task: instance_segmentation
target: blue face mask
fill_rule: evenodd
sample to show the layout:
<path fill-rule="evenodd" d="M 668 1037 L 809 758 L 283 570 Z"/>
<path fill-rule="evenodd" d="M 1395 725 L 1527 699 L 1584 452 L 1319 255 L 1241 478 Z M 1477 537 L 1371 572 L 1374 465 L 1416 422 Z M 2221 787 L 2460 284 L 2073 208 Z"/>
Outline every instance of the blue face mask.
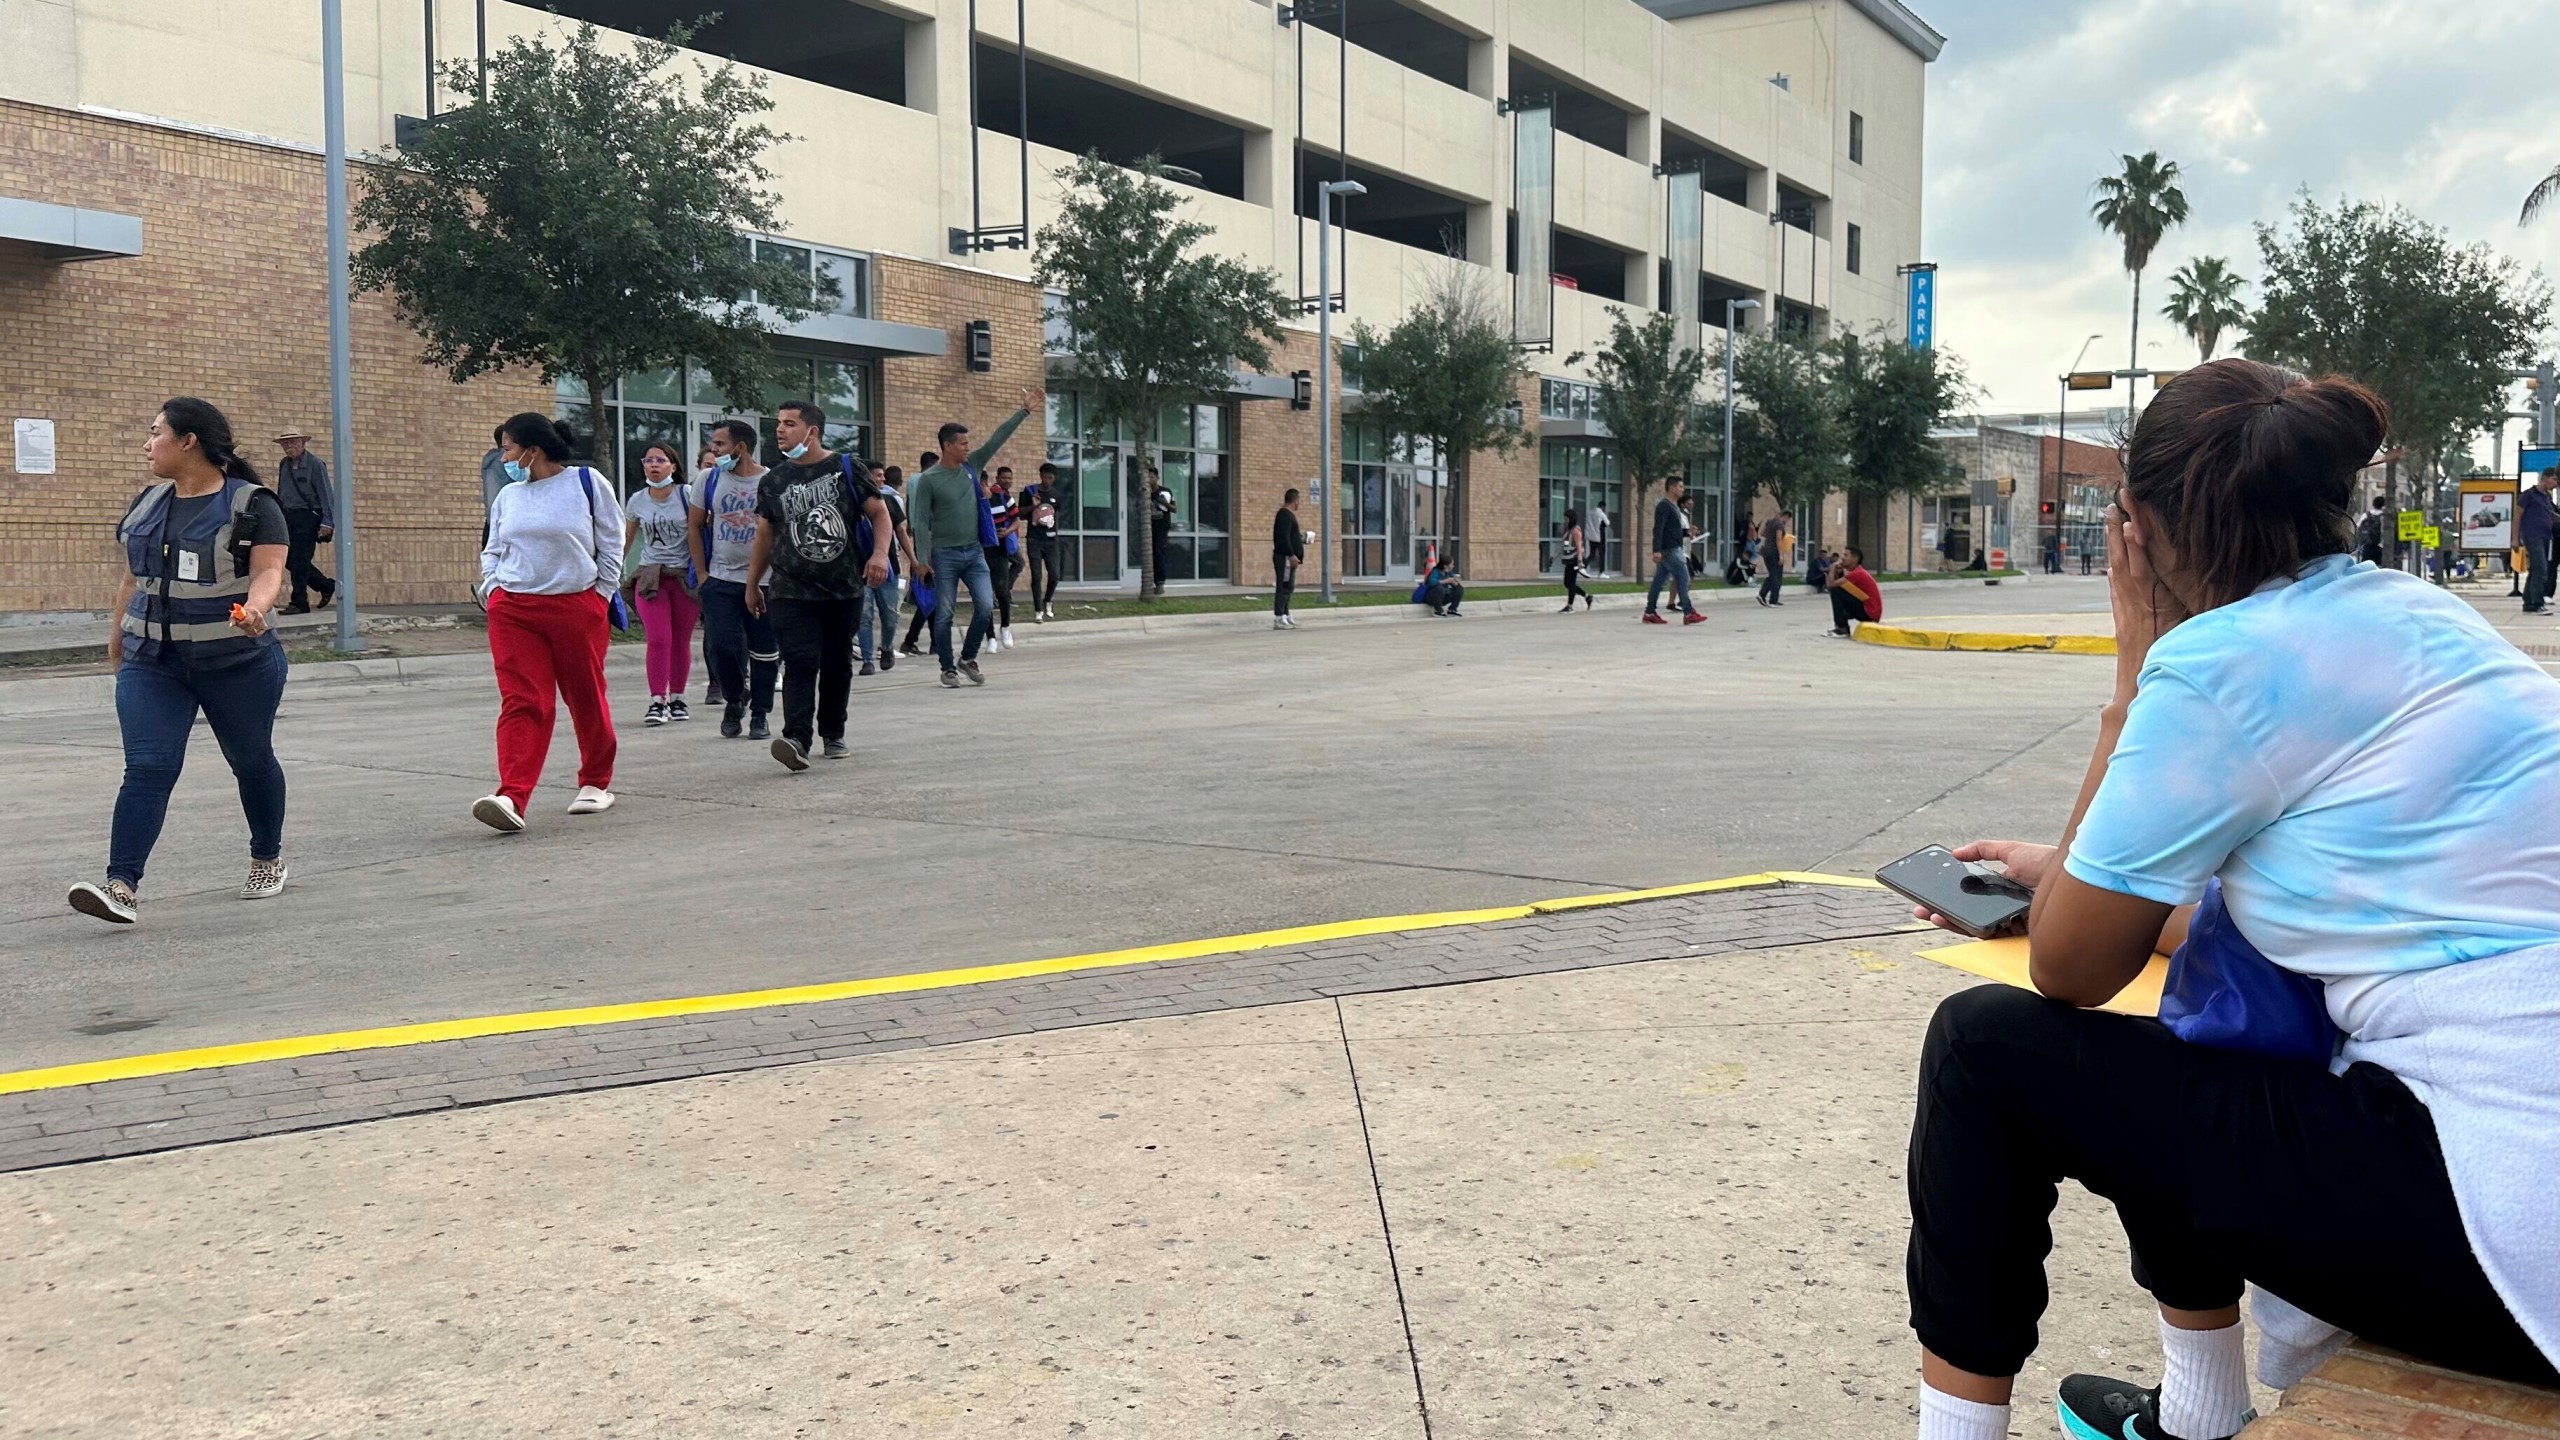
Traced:
<path fill-rule="evenodd" d="M 530 478 L 529 467 L 520 461 L 509 460 L 503 462 L 503 468 L 510 482 L 524 482 Z"/>
<path fill-rule="evenodd" d="M 797 461 L 808 453 L 809 447 L 805 441 L 782 452 L 786 459 Z"/>
<path fill-rule="evenodd" d="M 729 454 L 724 454 L 714 458 L 714 468 L 724 472 L 734 471 L 737 464 L 737 456 Z"/>

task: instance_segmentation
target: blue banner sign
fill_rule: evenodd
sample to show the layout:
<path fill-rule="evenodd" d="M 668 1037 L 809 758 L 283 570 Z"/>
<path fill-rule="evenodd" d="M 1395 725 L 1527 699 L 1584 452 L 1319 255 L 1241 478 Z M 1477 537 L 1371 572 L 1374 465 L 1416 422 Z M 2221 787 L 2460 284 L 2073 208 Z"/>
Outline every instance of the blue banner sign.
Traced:
<path fill-rule="evenodd" d="M 1932 348 L 1934 323 L 1935 268 L 1914 268 L 1908 274 L 1907 328 L 1908 342 L 1913 348 Z"/>

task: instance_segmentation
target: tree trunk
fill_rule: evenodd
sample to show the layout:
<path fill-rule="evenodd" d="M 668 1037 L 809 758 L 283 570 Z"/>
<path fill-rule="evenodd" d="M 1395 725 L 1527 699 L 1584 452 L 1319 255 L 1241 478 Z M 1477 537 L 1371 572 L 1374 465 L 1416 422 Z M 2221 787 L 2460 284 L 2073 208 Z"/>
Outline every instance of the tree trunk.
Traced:
<path fill-rule="evenodd" d="M 2140 297 L 2141 267 L 2136 267 L 2132 270 L 2133 292 L 2129 343 L 2130 355 L 2127 371 L 2140 370 L 2138 333 L 2141 310 Z M 2128 417 L 2132 414 L 2135 381 L 2128 375 Z"/>
<path fill-rule="evenodd" d="M 608 413 L 603 394 L 609 383 L 598 371 L 581 371 L 581 378 L 587 389 L 589 414 L 586 434 L 572 448 L 592 465 L 605 458 L 605 452 L 599 451 L 597 444 Z"/>
<path fill-rule="evenodd" d="M 1147 421 L 1139 428 L 1134 455 L 1137 471 L 1134 481 L 1137 501 L 1136 528 L 1136 549 L 1142 598 L 1151 598 L 1161 594 L 1153 545 L 1155 473 L 1150 462 L 1150 446 L 1147 435 L 1154 422 L 1154 407 L 1149 407 Z"/>

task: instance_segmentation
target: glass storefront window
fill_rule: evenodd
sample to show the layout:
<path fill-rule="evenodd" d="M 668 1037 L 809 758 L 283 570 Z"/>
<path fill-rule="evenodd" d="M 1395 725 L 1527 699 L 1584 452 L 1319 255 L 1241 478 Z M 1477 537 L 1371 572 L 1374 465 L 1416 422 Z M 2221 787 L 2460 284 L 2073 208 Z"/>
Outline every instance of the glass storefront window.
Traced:
<path fill-rule="evenodd" d="M 767 464 L 775 461 L 771 412 L 785 400 L 813 400 L 828 412 L 825 444 L 868 459 L 872 454 L 874 404 L 871 397 L 874 372 L 870 363 L 786 357 L 762 407 L 740 411 L 725 404 L 718 388 L 698 362 L 620 378 L 600 420 L 579 382 L 564 376 L 555 386 L 553 413 L 583 436 L 593 437 L 589 461 L 620 481 L 626 493 L 639 484 L 638 453 L 650 440 L 663 439 L 681 444 L 688 469 L 707 447 L 710 430 L 722 419 L 736 417 L 757 421 Z"/>
<path fill-rule="evenodd" d="M 1447 504 L 1449 478 L 1432 443 L 1385 432 L 1381 426 L 1354 421 L 1344 425 L 1340 512 L 1340 562 L 1346 578 L 1409 579 L 1430 557 L 1456 543 L 1456 526 Z"/>
<path fill-rule="evenodd" d="M 1625 487 L 1615 447 L 1599 442 L 1548 440 L 1540 448 L 1540 555 L 1542 569 L 1551 572 L 1561 569 L 1556 540 L 1562 531 L 1564 510 L 1573 509 L 1581 514 L 1587 537 L 1597 537 L 1590 515 L 1596 510 L 1605 512 L 1610 524 L 1597 569 L 1602 572 L 1622 572 L 1629 549 L 1628 529 L 1639 519 L 1625 514 Z"/>
<path fill-rule="evenodd" d="M 1068 386 L 1048 392 L 1049 461 L 1061 470 L 1060 570 L 1064 581 L 1108 585 L 1125 584 L 1137 562 L 1138 539 L 1134 528 L 1148 513 L 1140 503 L 1133 427 L 1100 421 Z M 1148 454 L 1176 504 L 1163 567 L 1168 582 L 1228 580 L 1235 563 L 1230 531 L 1232 466 L 1227 449 L 1234 427 L 1225 406 L 1168 407 L 1154 418 Z"/>

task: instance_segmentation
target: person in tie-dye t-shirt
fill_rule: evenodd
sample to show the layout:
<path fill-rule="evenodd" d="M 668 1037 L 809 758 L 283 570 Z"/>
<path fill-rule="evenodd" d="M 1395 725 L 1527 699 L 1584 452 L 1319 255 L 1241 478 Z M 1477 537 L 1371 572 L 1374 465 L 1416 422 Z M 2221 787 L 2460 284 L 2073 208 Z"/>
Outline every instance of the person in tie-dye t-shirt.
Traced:
<path fill-rule="evenodd" d="M 2233 358 L 2196 368 L 2163 388 L 2130 439 L 2126 487 L 2107 517 L 2119 676 L 2078 801 L 2059 847 L 1991 840 L 1958 849 L 2035 885 L 2027 939 L 2037 995 L 1996 986 L 1962 993 L 1941 1006 L 1925 1045 L 1908 1177 L 1913 1208 L 1908 1277 L 1923 1357 L 1922 1436 L 1942 1440 L 2005 1434 L 2012 1383 L 2035 1346 L 2056 1177 L 2070 1177 L 2117 1204 L 2139 1281 L 2159 1301 L 2165 1362 L 2159 1387 L 2074 1375 L 2060 1389 L 2069 1434 L 2214 1440 L 2237 1432 L 2249 1397 L 2238 1300 L 2257 1285 L 2261 1382 L 2281 1389 L 2344 1331 L 2469 1370 L 2549 1382 L 2560 1359 L 2560 1062 L 2560 684 L 2499 636 L 2464 600 L 2354 556 L 2354 477 L 2385 440 L 2388 414 L 2370 390 Z M 2092 1010 L 2183 939 L 2196 903 L 2216 878 L 2230 925 L 2273 964 L 2313 981 L 2341 1040 L 2329 1065 L 2185 1042 L 2157 1023 Z"/>

